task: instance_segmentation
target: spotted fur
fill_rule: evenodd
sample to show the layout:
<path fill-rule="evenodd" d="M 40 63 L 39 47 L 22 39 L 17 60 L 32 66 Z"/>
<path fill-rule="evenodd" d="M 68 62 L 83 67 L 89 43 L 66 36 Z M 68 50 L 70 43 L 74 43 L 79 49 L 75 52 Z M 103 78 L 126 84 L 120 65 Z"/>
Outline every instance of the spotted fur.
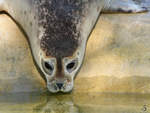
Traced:
<path fill-rule="evenodd" d="M 56 58 L 61 57 L 59 58 L 71 56 L 76 50 L 80 42 L 79 43 L 80 37 L 80 31 L 77 30 L 77 26 L 80 22 L 81 17 L 80 17 L 82 14 L 82 0 L 37 0 L 36 3 L 38 8 L 39 26 L 43 28 L 45 30 L 41 39 L 40 46 L 47 56 L 56 57 Z"/>

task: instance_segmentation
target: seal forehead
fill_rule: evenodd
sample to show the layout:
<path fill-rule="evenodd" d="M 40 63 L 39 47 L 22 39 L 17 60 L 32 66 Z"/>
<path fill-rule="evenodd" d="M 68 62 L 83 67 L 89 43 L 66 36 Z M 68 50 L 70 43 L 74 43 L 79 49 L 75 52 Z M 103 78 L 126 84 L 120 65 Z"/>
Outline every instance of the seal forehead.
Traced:
<path fill-rule="evenodd" d="M 76 50 L 79 45 L 80 39 L 80 32 L 77 28 L 77 26 L 80 22 L 80 18 L 82 10 L 82 0 L 38 0 L 37 5 L 38 3 L 38 9 L 39 23 L 38 23 L 40 27 L 42 26 L 44 30 L 44 32 L 42 35 L 41 42 L 40 40 L 40 45 L 43 51 L 45 51 L 46 55 L 46 56 L 59 57 L 64 57 L 71 56 Z"/>

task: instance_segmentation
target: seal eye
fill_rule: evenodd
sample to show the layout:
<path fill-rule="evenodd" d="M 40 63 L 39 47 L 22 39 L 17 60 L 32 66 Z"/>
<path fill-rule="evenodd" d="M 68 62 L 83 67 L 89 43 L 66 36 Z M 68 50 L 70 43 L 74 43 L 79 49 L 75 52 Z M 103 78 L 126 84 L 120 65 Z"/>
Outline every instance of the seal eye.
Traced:
<path fill-rule="evenodd" d="M 54 67 L 51 63 L 44 61 L 43 62 L 43 68 L 45 72 L 49 75 L 51 75 L 54 69 Z"/>
<path fill-rule="evenodd" d="M 45 66 L 47 69 L 52 71 L 53 69 L 53 67 L 47 62 L 45 62 Z"/>
<path fill-rule="evenodd" d="M 73 61 L 68 64 L 67 64 L 66 68 L 69 73 L 70 73 L 76 69 L 77 65 L 77 61 L 75 60 Z"/>
<path fill-rule="evenodd" d="M 73 61 L 71 64 L 70 62 L 67 66 L 67 70 L 69 70 L 73 68 L 75 64 Z"/>

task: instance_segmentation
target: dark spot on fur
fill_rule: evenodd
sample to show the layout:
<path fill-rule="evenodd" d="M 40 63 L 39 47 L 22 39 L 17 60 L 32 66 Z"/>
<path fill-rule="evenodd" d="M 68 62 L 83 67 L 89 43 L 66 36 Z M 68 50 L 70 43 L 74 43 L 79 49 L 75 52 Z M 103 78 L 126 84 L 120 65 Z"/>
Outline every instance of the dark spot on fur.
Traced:
<path fill-rule="evenodd" d="M 128 10 L 128 13 L 132 13 L 133 11 L 132 10 Z"/>
<path fill-rule="evenodd" d="M 24 11 L 25 16 L 26 15 L 26 11 Z"/>
<path fill-rule="evenodd" d="M 82 0 L 38 0 L 37 4 L 39 17 L 39 26 L 42 26 L 45 30 L 45 31 L 41 40 L 40 45 L 43 51 L 45 51 L 46 55 L 58 58 L 67 57 L 73 55 L 73 54 L 76 50 L 79 44 L 80 36 L 80 31 L 77 31 L 77 26 L 79 22 L 80 24 L 80 18 L 82 11 Z"/>
<path fill-rule="evenodd" d="M 100 9 L 100 7 L 97 7 L 97 11 L 101 10 Z"/>
<path fill-rule="evenodd" d="M 34 16 L 34 19 L 36 19 L 36 16 Z"/>
<path fill-rule="evenodd" d="M 32 22 L 30 22 L 30 26 L 32 26 Z"/>

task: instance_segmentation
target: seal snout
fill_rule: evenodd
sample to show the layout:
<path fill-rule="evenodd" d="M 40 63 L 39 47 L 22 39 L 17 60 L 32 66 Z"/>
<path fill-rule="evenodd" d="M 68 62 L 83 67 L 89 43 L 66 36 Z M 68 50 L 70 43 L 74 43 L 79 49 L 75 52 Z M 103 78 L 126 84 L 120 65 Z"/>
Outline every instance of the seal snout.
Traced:
<path fill-rule="evenodd" d="M 57 86 L 60 90 L 63 86 L 63 83 L 56 83 Z"/>

